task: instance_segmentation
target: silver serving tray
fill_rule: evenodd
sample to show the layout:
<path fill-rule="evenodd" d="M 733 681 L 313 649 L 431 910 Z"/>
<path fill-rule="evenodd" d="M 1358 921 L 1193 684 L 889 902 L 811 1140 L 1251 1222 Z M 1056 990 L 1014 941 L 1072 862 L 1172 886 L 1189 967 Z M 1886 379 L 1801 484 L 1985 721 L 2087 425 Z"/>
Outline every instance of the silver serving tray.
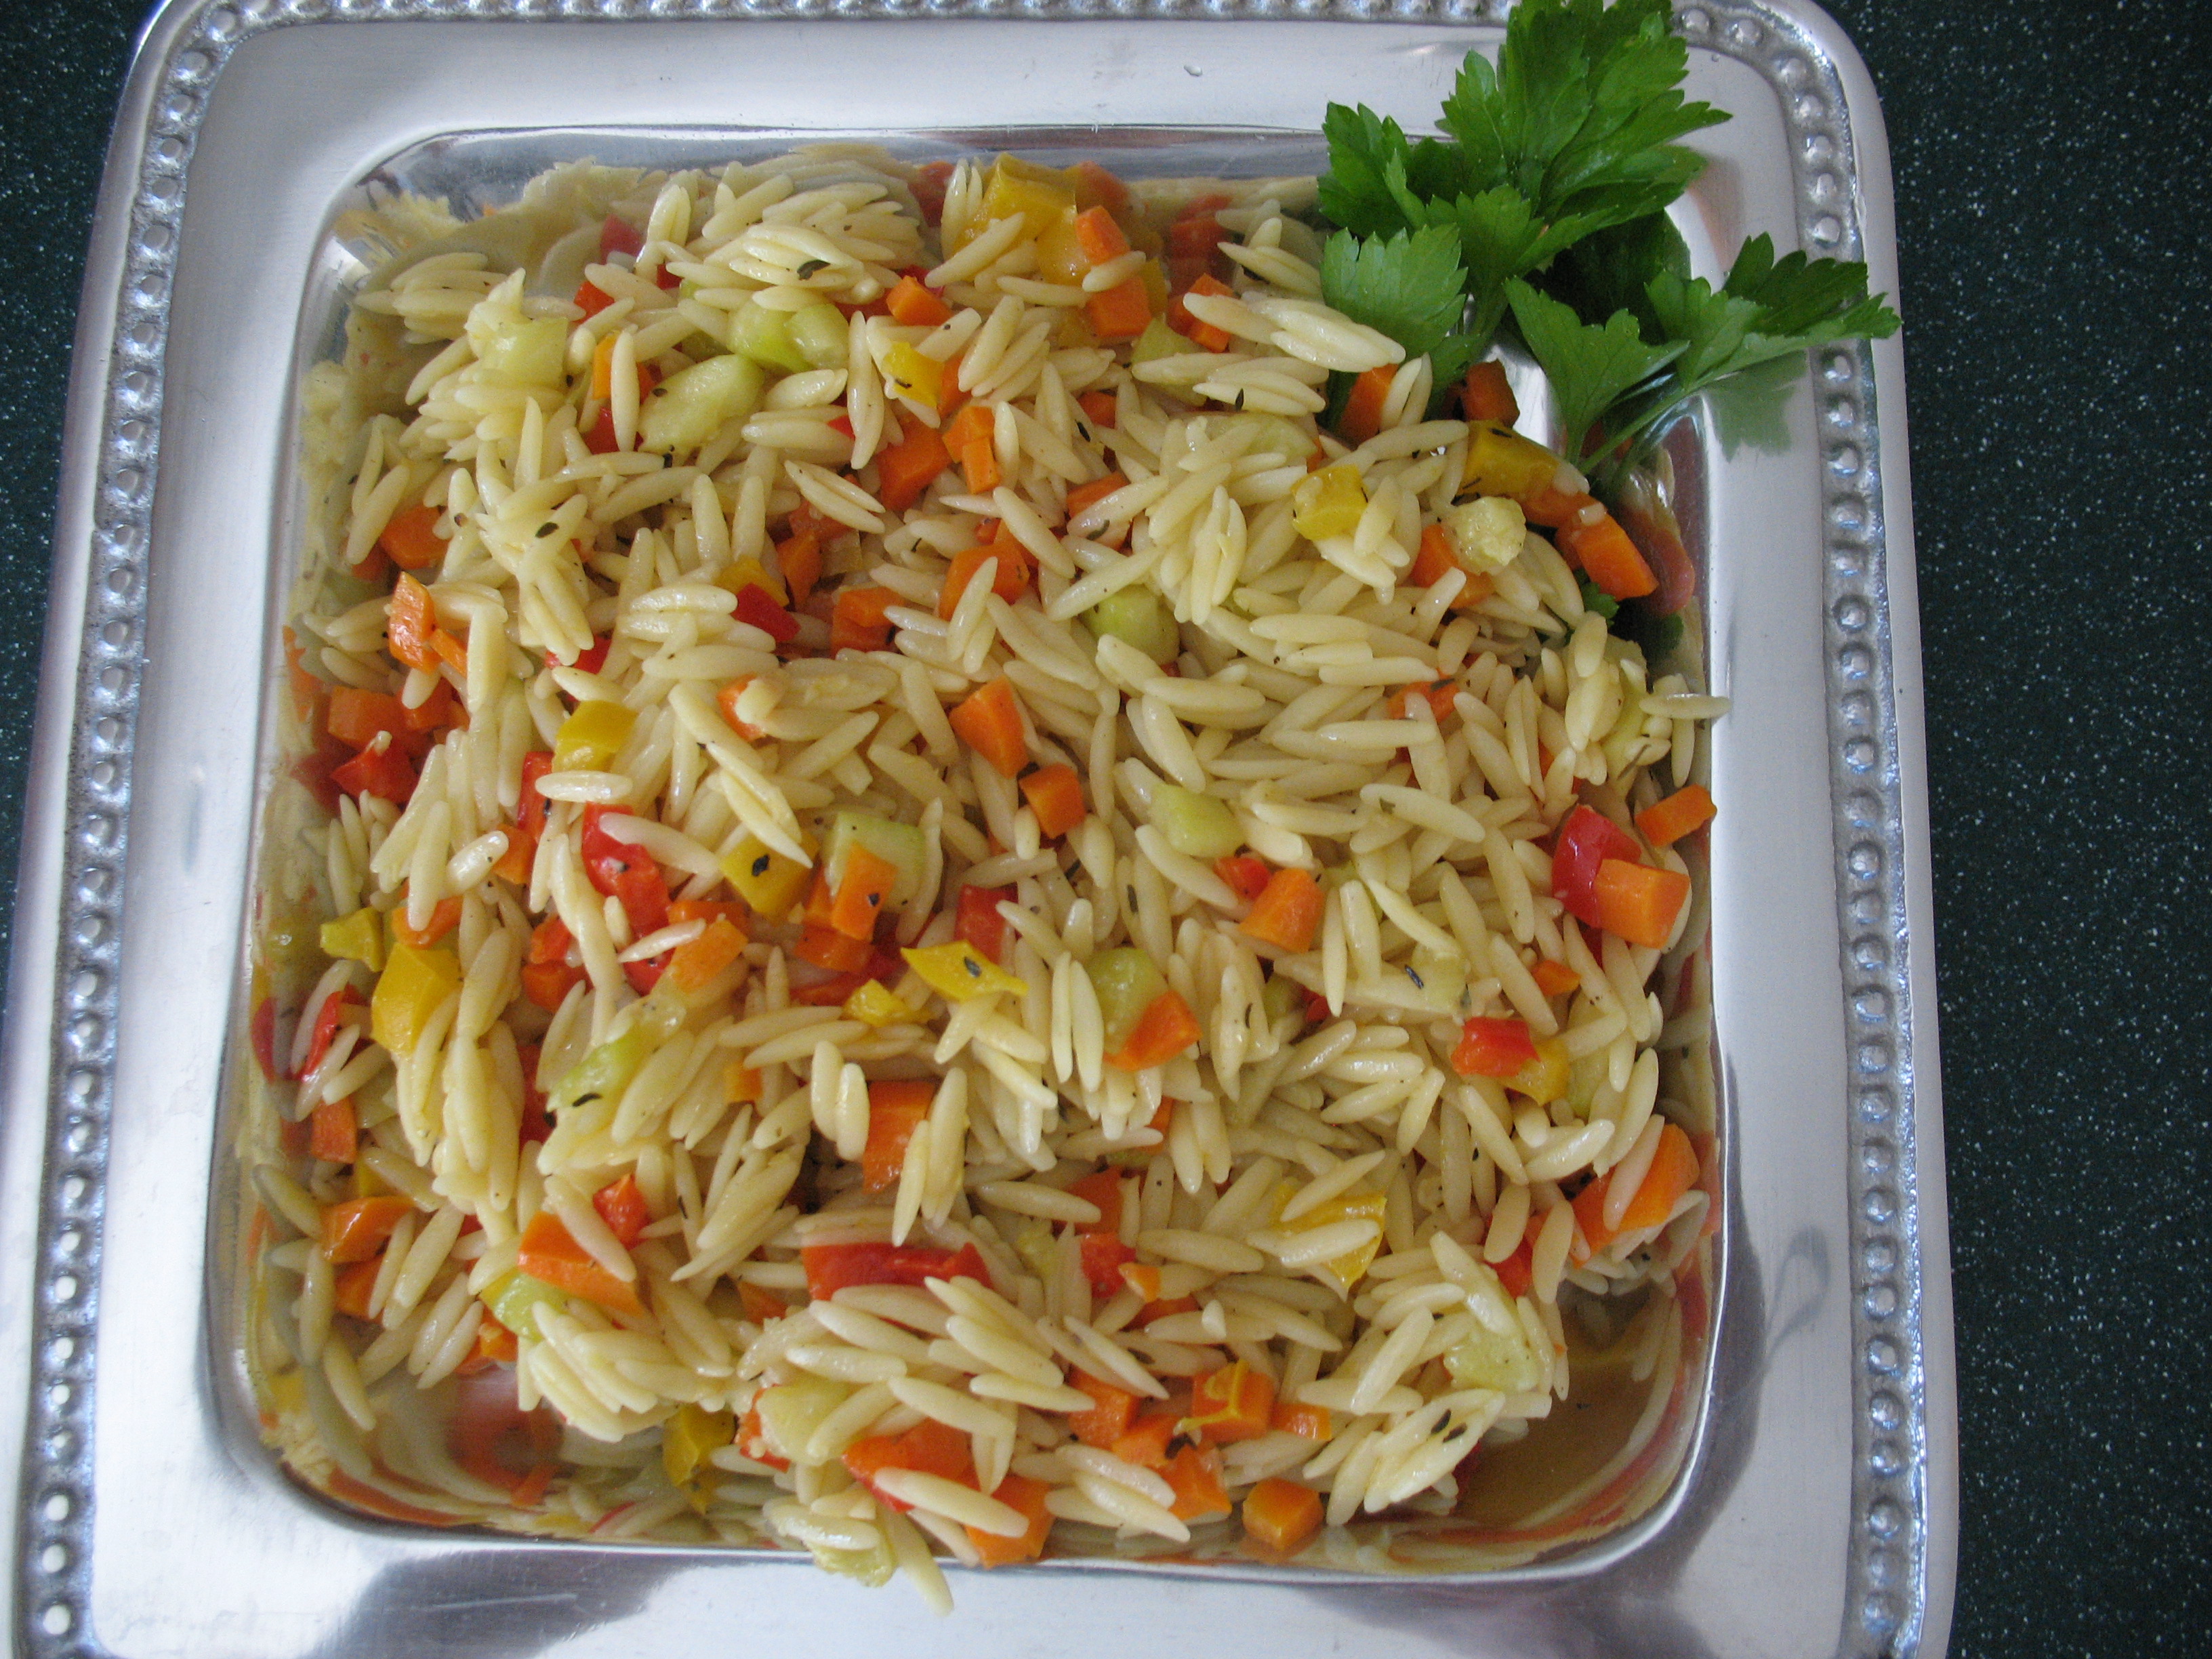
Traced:
<path fill-rule="evenodd" d="M 926 1623 L 905 1591 L 866 1592 L 789 1557 L 514 1540 L 380 1524 L 338 1511 L 288 1482 L 262 1444 L 231 1349 L 229 1148 L 217 1128 L 248 890 L 269 634 L 289 569 L 290 393 L 345 275 L 326 232 L 333 210 L 391 161 L 498 196 L 580 129 L 625 130 L 596 148 L 695 154 L 764 130 L 896 134 L 1078 126 L 1311 131 L 1328 100 L 1358 100 L 1425 127 L 1465 49 L 1498 38 L 1495 0 L 169 0 L 143 38 L 110 150 L 80 319 L 8 1009 L 0 1190 L 0 1422 L 26 1425 L 6 1606 L 14 1651 L 27 1655 L 635 1655 L 733 1644 L 799 1653 L 1121 1655 L 1197 1644 L 1221 1657 L 1352 1652 L 1767 1656 L 1942 1652 L 1955 1575 L 1957 1457 L 1936 1053 L 1919 658 L 1899 343 L 1821 351 L 1762 426 L 1717 408 L 1675 439 L 1704 495 L 1689 530 L 1706 548 L 1704 611 L 1713 688 L 1735 703 L 1712 738 L 1714 1003 L 1728 1186 L 1707 1401 L 1690 1463 L 1658 1509 L 1595 1547 L 1489 1577 L 1380 1579 L 1294 1570 L 1157 1570 L 1090 1562 L 956 1577 L 957 1615 Z M 1748 234 L 1869 262 L 1875 289 L 1898 289 L 1888 155 L 1873 88 L 1849 41 L 1807 0 L 1688 8 L 1692 93 L 1735 113 L 1700 141 L 1713 160 L 1677 215 L 1704 272 Z"/>

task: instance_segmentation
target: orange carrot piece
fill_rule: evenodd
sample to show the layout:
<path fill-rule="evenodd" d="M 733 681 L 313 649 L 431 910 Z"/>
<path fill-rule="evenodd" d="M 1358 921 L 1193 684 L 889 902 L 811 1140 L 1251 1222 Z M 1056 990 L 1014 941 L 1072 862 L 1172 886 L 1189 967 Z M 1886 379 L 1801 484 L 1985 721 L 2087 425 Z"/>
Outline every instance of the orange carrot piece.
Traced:
<path fill-rule="evenodd" d="M 1687 1134 L 1669 1121 L 1662 1128 L 1650 1170 L 1624 1212 L 1621 1223 L 1623 1231 L 1659 1225 L 1666 1220 L 1676 1204 L 1697 1182 L 1701 1170 L 1698 1157 Z"/>
<path fill-rule="evenodd" d="M 1354 381 L 1338 424 L 1338 434 L 1347 444 L 1360 445 L 1375 436 L 1380 430 L 1385 404 L 1396 372 L 1395 367 L 1386 365 L 1362 372 Z"/>
<path fill-rule="evenodd" d="M 1310 949 L 1325 908 L 1325 896 L 1310 872 L 1288 866 L 1276 871 L 1239 928 L 1249 936 L 1296 955 Z"/>
<path fill-rule="evenodd" d="M 823 562 L 819 532 L 811 530 L 795 532 L 774 546 L 777 568 L 788 588 L 793 606 L 803 605 L 820 580 Z"/>
<path fill-rule="evenodd" d="M 1540 989 L 1548 997 L 1569 994 L 1580 988 L 1580 977 L 1565 963 L 1548 958 L 1539 959 L 1530 971 Z"/>
<path fill-rule="evenodd" d="M 1327 1407 L 1286 1400 L 1279 1400 L 1272 1414 L 1271 1427 L 1275 1431 L 1286 1432 L 1316 1442 L 1325 1442 L 1331 1437 L 1333 1428 L 1331 1414 Z"/>
<path fill-rule="evenodd" d="M 1067 518 L 1072 520 L 1108 495 L 1126 486 L 1127 480 L 1119 471 L 1109 471 L 1102 477 L 1072 488 L 1066 497 L 1066 511 Z"/>
<path fill-rule="evenodd" d="M 1179 1518 L 1187 1521 L 1228 1514 L 1231 1506 L 1222 1480 L 1220 1453 L 1213 1448 L 1185 1444 L 1169 1460 L 1161 1472 L 1175 1494 L 1170 1511 Z"/>
<path fill-rule="evenodd" d="M 333 1306 L 336 1311 L 365 1321 L 371 1318 L 371 1303 L 374 1283 L 381 1269 L 382 1258 L 380 1255 L 351 1265 L 337 1273 L 333 1285 Z"/>
<path fill-rule="evenodd" d="M 1067 170 L 1074 183 L 1078 206 L 1085 209 L 1099 205 L 1115 214 L 1122 213 L 1130 206 L 1131 196 L 1127 185 L 1097 162 L 1085 159 Z"/>
<path fill-rule="evenodd" d="M 771 1320 L 783 1317 L 788 1311 L 787 1304 L 771 1292 L 758 1285 L 741 1280 L 738 1286 L 743 1315 L 747 1320 L 763 1324 Z"/>
<path fill-rule="evenodd" d="M 1270 1431 L 1275 1391 L 1271 1377 L 1239 1359 L 1201 1375 L 1194 1382 L 1191 1413 L 1182 1425 L 1184 1431 L 1201 1437 L 1208 1444 L 1220 1445 L 1258 1437 Z"/>
<path fill-rule="evenodd" d="M 696 994 L 736 960 L 746 943 L 744 936 L 729 920 L 716 917 L 699 937 L 675 949 L 665 972 L 673 984 L 688 995 Z"/>
<path fill-rule="evenodd" d="M 1182 296 L 1170 306 L 1168 319 L 1170 326 L 1209 353 L 1225 351 L 1232 340 L 1231 335 L 1218 327 L 1203 321 L 1189 311 Z M 1231 295 L 1234 290 L 1210 273 L 1200 274 L 1184 292 L 1207 295 Z"/>
<path fill-rule="evenodd" d="M 414 1210 L 410 1200 L 395 1194 L 346 1200 L 325 1208 L 322 1218 L 321 1249 L 332 1266 L 343 1266 L 368 1260 L 379 1253 L 401 1219 Z"/>
<path fill-rule="evenodd" d="M 1010 681 L 1003 676 L 990 681 L 949 712 L 949 721 L 957 734 L 987 759 L 1004 777 L 1017 778 L 1029 758 L 1020 709 Z"/>
<path fill-rule="evenodd" d="M 439 562 L 445 556 L 447 543 L 435 534 L 435 524 L 440 515 L 436 509 L 418 504 L 404 507 L 396 511 L 380 536 L 377 545 L 393 563 L 405 572 L 422 569 Z"/>
<path fill-rule="evenodd" d="M 438 628 L 428 589 L 412 576 L 403 573 L 398 578 L 390 601 L 387 630 L 389 647 L 394 659 L 407 666 L 434 672 L 441 659 L 432 643 Z"/>
<path fill-rule="evenodd" d="M 1637 828 L 1656 846 L 1667 846 L 1697 830 L 1715 816 L 1717 807 L 1709 792 L 1702 785 L 1690 784 L 1636 815 Z"/>
<path fill-rule="evenodd" d="M 1009 1474 L 990 1496 L 1022 1513 L 1030 1522 L 1026 1531 L 1016 1537 L 1006 1537 L 969 1527 L 964 1528 L 982 1566 L 988 1568 L 1032 1560 L 1042 1555 L 1054 1518 L 1045 1504 L 1049 1488 L 1046 1483 L 1018 1474 Z"/>
<path fill-rule="evenodd" d="M 1587 513 L 1601 510 L 1595 498 L 1586 494 L 1562 491 L 1548 483 L 1534 495 L 1520 499 L 1525 520 L 1528 523 L 1557 530 L 1577 522 Z"/>
<path fill-rule="evenodd" d="M 625 1171 L 623 1175 L 598 1189 L 592 1197 L 592 1208 L 625 1249 L 633 1248 L 653 1218 L 648 1204 L 633 1171 Z"/>
<path fill-rule="evenodd" d="M 948 320 L 952 313 L 944 301 L 913 276 L 902 276 L 885 296 L 885 303 L 893 319 L 901 325 L 934 327 Z"/>
<path fill-rule="evenodd" d="M 1005 479 L 994 442 L 988 439 L 978 438 L 965 444 L 958 452 L 964 483 L 971 495 L 985 495 L 995 490 Z"/>
<path fill-rule="evenodd" d="M 1197 1042 L 1201 1030 L 1183 997 L 1171 988 L 1159 994 L 1139 1015 L 1120 1048 L 1106 1056 L 1106 1064 L 1129 1072 L 1142 1071 L 1176 1057 Z"/>
<path fill-rule="evenodd" d="M 968 1436 L 927 1418 L 922 1423 L 898 1436 L 878 1435 L 858 1440 L 847 1449 L 841 1458 L 850 1473 L 864 1485 L 872 1485 L 875 1477 L 886 1469 L 902 1469 L 929 1474 L 964 1485 L 973 1485 L 973 1468 Z M 903 1510 L 909 1506 L 893 1498 L 882 1498 L 894 1509 Z"/>
<path fill-rule="evenodd" d="M 1028 591 L 1034 568 L 1034 559 L 1019 543 L 982 544 L 963 550 L 951 560 L 937 605 L 939 617 L 949 620 L 970 583 L 986 561 L 997 560 L 991 591 L 1010 604 Z"/>
<path fill-rule="evenodd" d="M 897 867 L 863 846 L 853 845 L 846 854 L 842 882 L 834 893 L 830 922 L 832 928 L 847 938 L 863 940 L 872 939 L 889 896 L 897 883 Z"/>
<path fill-rule="evenodd" d="M 724 1070 L 725 1091 L 730 1104 L 757 1103 L 762 1100 L 764 1080 L 761 1069 L 746 1066 L 735 1059 L 726 1063 Z"/>
<path fill-rule="evenodd" d="M 1439 680 L 1426 686 L 1409 685 L 1400 688 L 1386 701 L 1386 712 L 1392 720 L 1407 719 L 1416 701 L 1425 702 L 1439 725 L 1454 709 L 1457 684 L 1452 680 Z"/>
<path fill-rule="evenodd" d="M 1134 1420 L 1108 1449 L 1124 1461 L 1148 1468 L 1163 1469 L 1170 1462 L 1168 1449 L 1176 1434 L 1180 1416 L 1177 1412 L 1153 1412 Z"/>
<path fill-rule="evenodd" d="M 434 906 L 427 925 L 420 929 L 413 928 L 406 920 L 406 908 L 404 904 L 392 913 L 392 925 L 394 934 L 404 942 L 418 950 L 428 950 L 458 926 L 461 912 L 461 896 L 453 894 Z"/>
<path fill-rule="evenodd" d="M 836 974 L 854 974 L 868 959 L 872 951 L 868 939 L 856 939 L 828 927 L 807 926 L 798 943 L 791 947 L 792 954 L 801 961 Z"/>
<path fill-rule="evenodd" d="M 1124 1263 L 1120 1270 L 1124 1285 L 1146 1303 L 1158 1301 L 1162 1281 L 1159 1267 L 1152 1264 Z"/>
<path fill-rule="evenodd" d="M 1245 1497 L 1243 1510 L 1243 1527 L 1249 1539 L 1275 1554 L 1286 1555 L 1302 1547 L 1319 1528 L 1323 1513 L 1320 1498 L 1310 1488 L 1280 1478 L 1271 1478 L 1257 1483 Z"/>
<path fill-rule="evenodd" d="M 683 899 L 671 902 L 668 912 L 671 925 L 694 921 L 713 921 L 718 919 L 726 921 L 738 932 L 742 941 L 746 936 L 746 907 L 736 902 L 696 899 Z"/>
<path fill-rule="evenodd" d="M 1589 522 L 1586 516 L 1555 532 L 1560 550 L 1579 564 L 1595 585 L 1616 600 L 1639 597 L 1654 592 L 1657 580 L 1638 550 L 1619 524 L 1601 509 L 1595 522 Z"/>
<path fill-rule="evenodd" d="M 1085 314 L 1092 330 L 1103 343 L 1136 338 L 1144 332 L 1152 318 L 1151 298 L 1140 273 L 1130 276 L 1113 288 L 1090 296 L 1085 302 Z"/>
<path fill-rule="evenodd" d="M 1635 944 L 1663 950 L 1689 893 L 1690 883 L 1686 875 L 1615 859 L 1602 860 L 1592 888 L 1601 927 Z"/>
<path fill-rule="evenodd" d="M 634 1284 L 617 1278 L 578 1244 L 560 1218 L 549 1210 L 541 1210 L 525 1229 L 519 1243 L 516 1267 L 521 1273 L 615 1312 L 642 1316 L 646 1310 Z"/>
<path fill-rule="evenodd" d="M 845 650 L 875 651 L 888 647 L 893 628 L 887 614 L 889 609 L 903 602 L 901 596 L 891 589 L 878 586 L 841 588 L 835 596 L 831 621 L 831 644 L 833 651 Z"/>
<path fill-rule="evenodd" d="M 1466 580 L 1449 607 L 1455 611 L 1469 611 L 1494 592 L 1495 582 L 1488 573 L 1470 570 L 1453 548 L 1448 533 L 1440 524 L 1424 527 L 1414 562 L 1408 573 L 1408 581 L 1416 586 L 1431 586 L 1454 569 L 1465 573 Z"/>
<path fill-rule="evenodd" d="M 869 1125 L 863 1159 L 864 1185 L 869 1192 L 884 1192 L 899 1182 L 908 1144 L 927 1118 L 935 1091 L 927 1080 L 877 1080 L 868 1085 Z"/>
<path fill-rule="evenodd" d="M 933 480 L 952 463 L 952 457 L 939 432 L 918 421 L 910 421 L 903 439 L 879 453 L 876 459 L 878 480 L 878 498 L 887 507 L 900 512 L 914 505 Z"/>
<path fill-rule="evenodd" d="M 1109 1451 L 1130 1426 L 1139 1397 L 1134 1393 L 1079 1370 L 1071 1374 L 1071 1384 L 1097 1402 L 1089 1409 L 1067 1413 L 1068 1426 L 1082 1443 Z"/>
<path fill-rule="evenodd" d="M 975 439 L 993 436 L 995 431 L 995 416 L 990 408 L 983 404 L 970 403 L 963 407 L 943 428 L 941 434 L 948 448 L 957 455 Z"/>
<path fill-rule="evenodd" d="M 1113 393 L 1093 390 L 1079 394 L 1077 400 L 1087 420 L 1095 427 L 1110 429 L 1115 428 L 1118 416 L 1118 404 Z"/>
<path fill-rule="evenodd" d="M 1467 421 L 1486 422 L 1510 427 L 1518 420 L 1519 409 L 1503 363 L 1494 358 L 1474 364 L 1467 374 L 1461 395 Z"/>
<path fill-rule="evenodd" d="M 1077 216 L 1074 225 L 1079 246 L 1090 265 L 1095 268 L 1127 253 L 1131 249 L 1125 234 L 1109 211 L 1103 206 L 1091 208 Z"/>
<path fill-rule="evenodd" d="M 1020 780 L 1020 790 L 1035 814 L 1041 833 L 1050 838 L 1060 837 L 1080 823 L 1086 815 L 1080 784 L 1074 768 L 1063 763 L 1030 772 Z"/>
<path fill-rule="evenodd" d="M 354 1163 L 358 1149 L 357 1116 L 351 1095 L 337 1100 L 319 1102 L 311 1113 L 309 1152 L 316 1158 L 338 1164 Z"/>

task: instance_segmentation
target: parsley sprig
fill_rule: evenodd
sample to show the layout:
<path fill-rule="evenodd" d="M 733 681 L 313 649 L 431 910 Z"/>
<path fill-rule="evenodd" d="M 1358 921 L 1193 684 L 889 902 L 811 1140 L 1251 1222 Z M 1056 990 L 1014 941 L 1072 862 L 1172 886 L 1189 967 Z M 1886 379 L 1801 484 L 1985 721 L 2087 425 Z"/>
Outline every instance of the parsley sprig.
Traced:
<path fill-rule="evenodd" d="M 1641 438 L 1689 398 L 1737 372 L 1841 338 L 1887 337 L 1899 321 L 1881 298 L 1869 298 L 1864 265 L 1792 253 L 1778 260 L 1765 235 L 1747 242 L 1720 288 L 1688 275 L 1686 251 L 1664 212 L 1700 171 L 1703 159 L 1675 141 L 1729 117 L 1680 93 L 1688 56 L 1664 0 L 1520 0 L 1495 65 L 1470 52 L 1441 114 L 1444 137 L 1410 139 L 1398 124 L 1364 106 L 1330 106 L 1324 125 L 1331 164 L 1319 187 L 1320 209 L 1340 228 L 1328 241 L 1321 273 L 1325 300 L 1431 362 L 1436 386 L 1448 387 L 1509 322 L 1550 380 L 1572 459 L 1586 465 L 1603 456 L 1607 481 L 1616 481 Z"/>
<path fill-rule="evenodd" d="M 1698 173 L 1701 159 L 1672 141 L 1729 118 L 1706 104 L 1686 102 L 1678 87 L 1686 70 L 1686 44 L 1672 32 L 1667 0 L 1524 0 L 1513 14 L 1496 69 L 1478 53 L 1469 53 L 1442 114 L 1448 139 L 1409 140 L 1399 125 L 1364 107 L 1331 106 L 1323 126 L 1330 145 L 1330 172 L 1320 181 L 1319 203 L 1329 218 L 1358 238 L 1376 238 L 1437 227 L 1457 234 L 1471 311 L 1467 331 L 1481 350 L 1504 315 L 1508 280 L 1547 267 L 1563 250 L 1598 231 L 1660 213 Z"/>

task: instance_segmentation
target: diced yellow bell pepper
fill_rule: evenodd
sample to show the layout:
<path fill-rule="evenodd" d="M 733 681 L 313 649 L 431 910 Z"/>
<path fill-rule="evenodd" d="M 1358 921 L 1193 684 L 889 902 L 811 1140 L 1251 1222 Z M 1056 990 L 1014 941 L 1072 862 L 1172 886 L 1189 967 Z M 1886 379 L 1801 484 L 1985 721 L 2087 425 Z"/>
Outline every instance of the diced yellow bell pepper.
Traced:
<path fill-rule="evenodd" d="M 884 353 L 884 367 L 896 392 L 934 410 L 939 405 L 944 365 L 905 342 L 896 342 Z"/>
<path fill-rule="evenodd" d="M 769 848 L 750 834 L 719 862 L 735 890 L 757 915 L 770 921 L 781 921 L 801 897 L 812 865 L 800 863 Z"/>
<path fill-rule="evenodd" d="M 1062 172 L 1002 153 L 994 162 L 986 186 L 984 200 L 985 218 L 994 221 L 1020 214 L 1032 235 L 1042 234 L 1054 220 L 1075 209 L 1076 193 L 1073 181 Z"/>
<path fill-rule="evenodd" d="M 1347 1220 L 1369 1220 L 1382 1227 L 1388 1203 L 1384 1194 L 1355 1192 L 1334 1197 L 1301 1215 L 1284 1230 L 1293 1233 L 1306 1232 Z M 1320 1264 L 1347 1293 L 1363 1277 L 1382 1248 L 1380 1233 L 1370 1243 Z M 1277 1214 L 1297 1189 L 1286 1183 L 1278 1189 Z"/>
<path fill-rule="evenodd" d="M 345 917 L 321 924 L 319 936 L 323 952 L 334 959 L 359 961 L 374 971 L 381 972 L 386 958 L 384 921 L 378 910 L 365 906 Z"/>
<path fill-rule="evenodd" d="M 371 1006 L 372 1034 L 375 1042 L 394 1054 L 410 1054 L 417 1045 L 421 1034 L 446 998 L 459 989 L 461 969 L 453 951 L 441 948 L 421 949 L 399 940 L 393 945 L 389 960 L 373 993 Z"/>
<path fill-rule="evenodd" d="M 1559 455 L 1504 426 L 1480 421 L 1471 425 L 1468 447 L 1462 475 L 1462 493 L 1506 496 L 1522 501 L 1533 499 L 1551 488 L 1563 465 Z"/>
<path fill-rule="evenodd" d="M 1536 1058 L 1522 1066 L 1519 1072 L 1504 1080 L 1505 1086 L 1523 1095 L 1538 1106 L 1547 1105 L 1565 1095 L 1571 1069 L 1571 1060 L 1564 1041 L 1555 1036 L 1535 1040 Z"/>
<path fill-rule="evenodd" d="M 687 1401 L 663 1427 L 662 1461 L 665 1472 L 673 1486 L 692 1492 L 695 1506 L 703 1504 L 704 1495 L 694 1486 L 695 1479 L 708 1468 L 708 1454 L 733 1442 L 737 1420 L 729 1410 L 708 1411 Z"/>
<path fill-rule="evenodd" d="M 600 700 L 584 701 L 565 719 L 556 737 L 554 769 L 602 769 L 614 759 L 629 738 L 635 723 L 635 714 L 623 704 Z"/>
<path fill-rule="evenodd" d="M 1139 275 L 1146 291 L 1148 303 L 1156 322 L 1160 320 L 1169 307 L 1171 291 L 1167 270 L 1158 258 L 1149 259 L 1140 269 Z"/>
<path fill-rule="evenodd" d="M 1068 285 L 1079 284 L 1090 267 L 1078 240 L 1075 227 L 1075 210 L 1073 204 L 1043 228 L 1036 244 L 1039 279 L 1050 283 Z"/>
<path fill-rule="evenodd" d="M 734 594 L 749 586 L 760 586 L 780 606 L 788 606 L 788 592 L 781 580 L 768 570 L 758 558 L 746 557 L 734 562 L 714 579 L 716 585 Z"/>
<path fill-rule="evenodd" d="M 1369 501 L 1358 470 L 1349 463 L 1341 462 L 1310 473 L 1292 489 L 1293 525 L 1299 533 L 1311 539 L 1352 534 Z"/>
<path fill-rule="evenodd" d="M 356 1199 L 373 1198 L 390 1194 L 394 1189 L 374 1171 L 366 1161 L 357 1161 L 352 1166 L 350 1183 L 352 1196 Z"/>
<path fill-rule="evenodd" d="M 1026 994 L 1026 982 L 1006 971 L 965 942 L 955 942 L 927 948 L 902 950 L 903 958 L 930 987 L 952 1001 L 962 1001 L 1002 992 L 1018 996 Z"/>
<path fill-rule="evenodd" d="M 871 979 L 853 993 L 842 1005 L 845 1014 L 876 1029 L 893 1024 L 917 1023 L 921 1018 L 921 1014 L 878 981 Z"/>

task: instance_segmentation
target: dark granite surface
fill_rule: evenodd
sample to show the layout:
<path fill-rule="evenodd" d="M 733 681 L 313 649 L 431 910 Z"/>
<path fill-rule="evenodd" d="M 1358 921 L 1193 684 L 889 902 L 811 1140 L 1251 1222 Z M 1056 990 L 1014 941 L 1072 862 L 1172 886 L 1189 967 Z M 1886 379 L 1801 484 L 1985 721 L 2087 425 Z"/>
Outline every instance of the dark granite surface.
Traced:
<path fill-rule="evenodd" d="M 2212 1302 L 2197 1275 L 2212 1253 L 2212 1057 L 2206 892 L 2212 881 L 2212 672 L 2195 630 L 2212 608 L 2205 530 L 2212 279 L 2204 227 L 2212 155 L 2212 5 L 2202 1 L 1832 0 L 1884 94 L 1896 167 L 1925 658 L 1964 1474 L 1955 1655 L 2179 1655 L 2212 1652 Z M 108 125 L 143 0 L 3 0 L 0 15 L 0 432 L 9 464 L 0 496 L 0 860 L 11 868 L 40 643 L 64 393 L 85 242 Z"/>

